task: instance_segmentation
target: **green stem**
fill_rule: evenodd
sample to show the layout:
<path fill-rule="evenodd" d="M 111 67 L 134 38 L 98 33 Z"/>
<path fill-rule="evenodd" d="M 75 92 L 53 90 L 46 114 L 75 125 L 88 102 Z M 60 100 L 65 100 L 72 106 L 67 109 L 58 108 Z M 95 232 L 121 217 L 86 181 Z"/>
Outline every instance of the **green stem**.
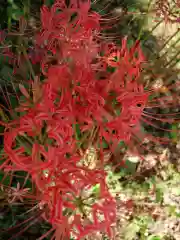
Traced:
<path fill-rule="evenodd" d="M 30 144 L 32 143 L 30 139 L 30 142 L 29 139 L 27 136 L 22 136 L 29 142 L 24 142 L 20 137 L 21 136 L 17 136 L 16 139 L 20 145 L 24 147 L 26 151 L 29 155 L 32 155 L 32 151 L 31 150 L 33 145 Z"/>
<path fill-rule="evenodd" d="M 29 68 L 32 76 L 33 78 L 34 80 L 35 78 L 35 73 L 33 69 L 32 65 L 28 57 L 27 52 L 23 45 L 21 45 L 21 48 L 23 53 L 25 57 Z"/>
<path fill-rule="evenodd" d="M 140 40 L 143 32 L 144 22 L 145 24 L 145 18 L 144 18 L 142 23 L 140 31 L 138 35 L 138 40 Z M 149 12 L 151 7 L 152 0 L 150 0 L 148 3 L 147 16 Z"/>
<path fill-rule="evenodd" d="M 4 112 L 0 107 L 0 116 L 4 122 L 8 122 L 9 119 L 8 118 L 4 113 Z"/>

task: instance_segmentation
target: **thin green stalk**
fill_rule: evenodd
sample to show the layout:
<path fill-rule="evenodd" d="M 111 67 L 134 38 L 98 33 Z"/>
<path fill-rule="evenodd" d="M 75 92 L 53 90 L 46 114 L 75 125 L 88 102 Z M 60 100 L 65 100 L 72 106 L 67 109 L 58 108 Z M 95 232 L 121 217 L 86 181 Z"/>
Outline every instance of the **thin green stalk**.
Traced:
<path fill-rule="evenodd" d="M 0 116 L 4 122 L 8 122 L 9 119 L 8 118 L 2 109 L 1 107 L 0 109 Z"/>
<path fill-rule="evenodd" d="M 140 31 L 138 35 L 138 40 L 140 40 L 143 32 L 144 22 L 145 24 L 145 17 L 143 20 L 143 23 L 142 23 Z M 149 13 L 151 6 L 151 4 L 153 0 L 150 0 L 148 3 L 147 15 Z"/>
<path fill-rule="evenodd" d="M 32 155 L 32 151 L 31 150 L 32 148 L 29 143 L 26 142 L 26 143 L 18 136 L 17 135 L 16 139 L 20 145 L 21 146 L 23 146 L 24 147 L 26 152 L 30 155 Z"/>
<path fill-rule="evenodd" d="M 21 48 L 23 53 L 25 57 L 29 68 L 32 76 L 33 78 L 34 80 L 35 78 L 35 73 L 33 69 L 32 65 L 28 57 L 27 52 L 23 45 L 21 45 Z"/>

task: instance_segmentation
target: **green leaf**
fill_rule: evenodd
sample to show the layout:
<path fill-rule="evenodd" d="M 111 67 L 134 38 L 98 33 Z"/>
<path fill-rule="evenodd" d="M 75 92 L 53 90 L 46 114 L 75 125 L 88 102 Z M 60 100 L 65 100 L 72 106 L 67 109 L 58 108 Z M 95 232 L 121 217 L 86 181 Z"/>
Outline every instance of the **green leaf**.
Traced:
<path fill-rule="evenodd" d="M 92 192 L 96 195 L 98 195 L 100 192 L 100 184 L 96 184 L 96 185 L 92 187 Z"/>
<path fill-rule="evenodd" d="M 19 20 L 22 15 L 23 17 L 23 12 L 19 9 L 14 10 L 12 11 L 12 15 L 11 16 L 13 20 Z"/>
<path fill-rule="evenodd" d="M 30 188 L 31 190 L 32 186 L 32 183 L 30 178 L 29 178 L 26 180 L 27 175 L 27 173 L 23 171 L 17 171 L 16 174 L 16 178 L 15 176 L 16 182 L 14 182 L 14 185 L 15 187 L 18 181 L 22 187 L 23 186 L 25 179 L 26 181 L 25 187 L 24 185 L 24 188 Z"/>
<path fill-rule="evenodd" d="M 48 6 L 52 6 L 54 2 L 54 0 L 45 0 L 45 3 L 44 4 Z"/>
<path fill-rule="evenodd" d="M 3 133 L 4 131 L 4 126 L 1 126 L 0 124 L 0 133 Z"/>
<path fill-rule="evenodd" d="M 133 222 L 131 223 L 125 228 L 124 235 L 124 240 L 132 240 L 137 236 L 135 235 L 139 232 L 140 228 L 136 223 Z"/>
<path fill-rule="evenodd" d="M 109 66 L 107 68 L 107 72 L 112 73 L 114 73 L 116 69 L 116 68 Z"/>
<path fill-rule="evenodd" d="M 132 13 L 137 12 L 138 12 L 138 8 L 133 7 L 129 7 L 128 10 L 128 12 L 134 12 Z"/>
<path fill-rule="evenodd" d="M 154 235 L 152 235 L 148 237 L 147 240 L 161 240 L 161 237 Z"/>
<path fill-rule="evenodd" d="M 7 65 L 4 65 L 0 71 L 0 76 L 6 81 L 11 81 L 12 80 L 13 70 L 12 68 Z"/>
<path fill-rule="evenodd" d="M 10 99 L 11 108 L 13 109 L 17 107 L 19 105 L 17 97 L 13 95 L 12 95 L 9 97 Z"/>
<path fill-rule="evenodd" d="M 103 149 L 107 149 L 109 146 L 106 140 L 104 139 L 103 138 L 102 145 Z"/>
<path fill-rule="evenodd" d="M 129 48 L 133 46 L 134 42 L 134 40 L 132 39 L 128 39 L 127 42 L 127 44 Z"/>
<path fill-rule="evenodd" d="M 175 215 L 177 218 L 180 218 L 180 213 L 178 212 L 176 212 Z"/>
<path fill-rule="evenodd" d="M 0 64 L 4 64 L 2 65 L 8 64 L 9 58 L 8 56 L 4 56 L 3 54 L 1 55 L 0 56 Z"/>
<path fill-rule="evenodd" d="M 178 185 L 177 187 L 173 187 L 172 189 L 172 193 L 177 196 L 180 196 L 180 189 Z"/>
<path fill-rule="evenodd" d="M 135 163 L 128 160 L 125 161 L 125 166 L 123 167 L 122 165 L 120 172 L 123 172 L 127 174 L 134 174 L 136 172 L 137 166 L 138 163 Z"/>
<path fill-rule="evenodd" d="M 169 205 L 167 208 L 169 213 L 171 216 L 175 216 L 176 214 L 176 206 L 172 205 Z"/>
<path fill-rule="evenodd" d="M 13 4 L 14 4 L 14 1 L 12 0 L 8 0 L 8 3 Z"/>
<path fill-rule="evenodd" d="M 10 183 L 10 176 L 9 175 L 5 175 L 3 171 L 0 171 L 0 182 L 4 185 L 8 186 Z"/>
<path fill-rule="evenodd" d="M 159 203 L 163 201 L 163 193 L 162 189 L 157 188 L 156 191 L 156 202 Z"/>
<path fill-rule="evenodd" d="M 126 146 L 124 142 L 125 141 L 120 141 L 118 145 L 118 148 L 123 147 L 125 147 Z"/>
<path fill-rule="evenodd" d="M 81 138 L 81 132 L 79 124 L 74 124 L 74 128 L 77 141 L 78 140 L 82 139 Z"/>
<path fill-rule="evenodd" d="M 170 137 L 174 140 L 172 141 L 177 141 L 177 137 L 178 129 L 177 124 L 172 124 L 172 129 L 171 127 L 172 131 L 170 133 Z"/>

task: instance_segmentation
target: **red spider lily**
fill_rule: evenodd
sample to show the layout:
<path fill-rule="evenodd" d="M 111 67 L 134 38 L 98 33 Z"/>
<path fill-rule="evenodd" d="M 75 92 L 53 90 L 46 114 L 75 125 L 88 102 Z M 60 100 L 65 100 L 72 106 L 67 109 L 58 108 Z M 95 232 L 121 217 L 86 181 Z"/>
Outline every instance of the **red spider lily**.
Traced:
<path fill-rule="evenodd" d="M 79 236 L 86 232 L 90 232 L 89 227 L 93 228 L 94 231 L 99 229 L 99 226 L 102 225 L 102 222 L 97 224 L 97 216 L 94 223 L 92 222 L 90 226 L 84 224 L 83 216 L 76 214 L 78 208 L 79 206 L 81 210 L 81 206 L 77 205 L 75 199 L 77 199 L 83 188 L 86 194 L 89 188 L 99 181 L 98 179 L 99 177 L 103 178 L 105 176 L 101 176 L 101 172 L 99 170 L 97 173 L 91 170 L 84 169 L 84 173 L 82 176 L 82 169 L 75 167 L 70 170 L 71 166 L 70 164 L 66 164 L 70 171 L 65 172 L 61 175 L 61 171 L 58 171 L 59 175 L 53 173 L 53 185 L 51 186 L 47 184 L 47 187 L 44 191 L 43 196 L 46 196 L 46 198 L 43 198 L 44 203 L 48 204 L 50 210 L 46 218 L 54 226 L 56 226 L 58 230 L 58 226 L 60 223 L 62 228 L 67 228 L 65 229 L 71 231 L 75 227 L 79 231 L 73 234 Z M 65 207 L 74 211 L 76 215 L 72 215 L 70 220 L 68 216 L 66 218 L 63 214 L 63 210 Z M 106 225 L 104 221 L 104 227 L 110 223 L 106 221 Z M 95 208 L 95 204 L 94 207 L 92 205 L 92 209 Z M 63 167 L 63 172 L 66 167 Z M 91 177 L 93 173 L 94 178 Z M 101 202 L 101 209 L 103 205 Z M 77 221 L 77 215 L 79 220 Z M 103 231 L 105 227 L 101 229 Z M 69 175 L 69 180 L 67 179 Z"/>
<path fill-rule="evenodd" d="M 49 161 L 45 162 L 43 162 L 40 158 L 40 156 L 35 155 L 37 154 L 42 154 L 43 156 L 43 152 L 36 148 L 38 147 L 35 143 L 32 147 L 32 149 L 29 148 L 28 150 L 32 151 L 32 157 L 27 155 L 26 153 L 27 151 L 24 147 L 20 147 L 15 150 L 12 149 L 12 144 L 14 144 L 15 143 L 12 138 L 12 133 L 6 133 L 5 136 L 4 135 L 6 142 L 5 140 L 4 148 L 5 152 L 8 156 L 8 157 L 15 166 L 14 166 L 17 171 L 17 168 L 25 171 L 36 171 L 45 168 L 45 169 L 49 167 L 51 164 L 51 158 Z M 13 166 L 9 167 L 6 168 L 8 169 L 13 169 Z"/>
<path fill-rule="evenodd" d="M 148 120 L 149 114 L 144 110 L 147 106 L 149 97 L 152 91 L 145 91 L 139 80 L 145 59 L 140 47 L 140 42 L 136 41 L 132 47 L 128 49 L 127 38 L 122 39 L 122 44 L 120 48 L 113 44 L 99 43 L 96 36 L 100 30 L 100 15 L 90 11 L 90 1 L 76 0 L 71 0 L 69 4 L 62 0 L 57 0 L 51 9 L 43 5 L 41 11 L 41 18 L 42 24 L 41 31 L 37 37 L 37 45 L 43 47 L 42 59 L 34 59 L 38 61 L 42 60 L 41 70 L 45 78 L 41 83 L 37 77 L 31 84 L 29 92 L 21 84 L 19 88 L 25 100 L 21 101 L 18 110 L 19 116 L 9 124 L 5 125 L 7 129 L 4 135 L 4 149 L 7 159 L 3 165 L 6 171 L 14 171 L 18 170 L 25 171 L 30 175 L 35 186 L 35 199 L 40 202 L 38 206 L 44 210 L 43 218 L 53 225 L 49 233 L 55 231 L 51 239 L 62 236 L 69 237 L 72 233 L 78 240 L 95 231 L 106 231 L 111 238 L 111 225 L 116 221 L 116 204 L 109 192 L 106 183 L 106 173 L 104 169 L 104 150 L 102 146 L 103 140 L 107 141 L 110 151 L 114 152 L 119 142 L 124 141 L 135 153 L 133 141 L 142 141 L 145 135 L 140 131 L 141 121 L 152 124 L 152 119 L 158 119 L 157 115 Z M 84 153 L 93 144 L 96 149 L 98 164 L 92 169 L 83 162 Z M 100 187 L 98 196 L 92 193 L 92 189 L 97 183 Z M 76 136 L 75 125 L 79 125 L 80 137 Z M 106 72 L 109 66 L 114 68 L 114 73 Z M 157 99 L 153 99 L 150 104 L 156 104 Z M 34 57 L 30 55 L 33 62 Z M 51 61 L 52 57 L 55 62 Z"/>
<path fill-rule="evenodd" d="M 138 65 L 143 63 L 145 59 L 141 49 L 140 46 L 140 41 L 136 41 L 133 46 L 129 49 L 128 48 L 127 41 L 127 37 L 126 37 L 122 39 L 121 47 L 120 48 L 113 44 L 108 44 L 104 46 L 103 50 L 105 51 L 105 56 L 101 59 L 103 59 L 107 62 L 109 66 L 115 67 L 119 66 L 123 62 L 131 63 L 133 67 L 133 64 L 134 62 L 137 67 Z"/>
<path fill-rule="evenodd" d="M 48 80 L 51 85 L 54 89 L 58 89 L 59 87 L 68 89 L 70 88 L 71 78 L 69 70 L 67 66 L 65 65 L 62 65 L 58 66 L 53 66 L 48 69 Z"/>
<path fill-rule="evenodd" d="M 61 119 L 61 117 L 68 117 L 64 115 L 67 112 L 60 111 L 63 103 L 63 98 L 61 95 L 61 101 L 56 105 L 54 101 L 56 100 L 57 94 L 53 94 L 53 89 L 47 88 L 49 85 L 45 83 L 42 101 L 32 107 L 27 104 L 26 111 L 14 124 L 18 124 L 16 128 L 12 129 L 5 133 L 5 142 L 4 149 L 10 160 L 13 164 L 6 169 L 9 170 L 23 170 L 29 172 L 39 192 L 42 193 L 42 199 L 49 208 L 49 213 L 46 219 L 55 226 L 57 226 L 64 221 L 67 223 L 65 228 L 69 228 L 72 232 L 73 227 L 80 229 L 75 220 L 76 218 L 76 213 L 74 216 L 72 222 L 69 222 L 69 217 L 65 218 L 63 214 L 63 209 L 67 207 L 74 211 L 78 206 L 74 205 L 73 200 L 74 196 L 78 197 L 80 189 L 91 189 L 96 183 L 101 183 L 104 177 L 104 171 L 96 170 L 91 170 L 78 166 L 81 157 L 73 155 L 69 160 L 65 155 L 68 151 L 71 155 L 74 150 L 74 143 L 72 127 L 72 122 L 68 122 L 68 124 Z M 50 146 L 47 142 L 44 146 L 37 142 L 37 136 L 41 142 L 43 123 L 46 122 L 46 127 L 45 131 L 49 140 L 54 139 L 54 146 Z M 24 144 L 24 147 L 18 147 L 18 141 L 21 136 L 26 136 L 27 142 L 20 142 L 20 145 Z M 21 85 L 21 90 L 29 102 L 30 95 Z M 86 96 L 82 88 L 75 87 L 76 91 L 85 98 Z M 85 230 L 90 231 L 89 227 L 85 227 L 78 233 L 82 235 Z M 95 230 L 98 229 L 100 225 L 106 226 L 106 224 L 98 223 L 98 226 L 92 228 Z M 88 87 L 95 91 L 91 82 Z M 84 81 L 81 77 L 82 85 L 87 86 Z M 53 107 L 53 114 L 50 114 L 50 111 Z M 89 106 L 91 106 L 92 100 L 89 101 Z M 46 92 L 46 89 L 51 90 L 50 92 Z M 46 109 L 46 106 L 50 106 L 51 107 Z M 47 171 L 47 176 L 44 172 Z"/>
<path fill-rule="evenodd" d="M 109 217 L 106 217 L 106 221 L 97 223 L 99 217 L 94 215 L 94 222 L 91 222 L 91 224 L 87 224 L 80 214 L 76 214 L 71 217 L 71 219 L 69 223 L 69 227 L 70 225 L 72 230 L 74 228 L 78 231 L 73 233 L 80 238 L 77 239 L 79 239 L 84 235 L 91 232 L 93 229 L 93 231 L 98 230 L 102 230 L 102 232 L 109 223 L 107 222 L 108 218 Z M 54 215 L 52 219 L 52 223 L 60 223 L 62 222 L 64 218 L 62 214 L 63 205 L 75 211 L 76 210 L 78 206 L 77 207 L 74 201 L 74 203 L 68 202 L 74 199 L 71 194 L 71 190 L 69 193 L 68 189 L 65 193 L 62 188 L 62 195 L 57 194 L 57 193 L 55 189 L 56 195 L 54 199 L 55 202 L 51 205 L 54 207 L 58 205 L 60 207 L 56 208 L 52 208 L 54 209 L 52 213 Z M 86 190 L 85 192 L 89 191 L 88 190 L 85 186 L 83 180 L 83 186 L 81 186 L 81 188 L 79 188 L 81 184 L 80 184 L 79 180 L 75 183 L 79 184 L 77 186 L 75 185 L 78 189 L 77 188 L 78 192 L 74 192 L 78 200 L 78 193 L 82 187 L 84 186 Z M 92 205 L 92 210 L 97 208 L 98 205 Z M 103 213 L 102 209 L 104 204 L 105 203 L 101 202 L 101 209 Z M 114 204 L 111 208 L 112 212 L 115 206 Z M 109 212 L 110 210 L 110 206 L 109 204 L 109 209 L 106 211 Z M 108 201 L 107 197 L 105 201 L 105 202 Z M 112 220 L 112 216 L 110 213 L 111 217 L 111 221 Z M 103 224 L 104 227 L 100 228 Z M 100 204 L 99 207 L 100 209 Z"/>
<path fill-rule="evenodd" d="M 80 215 L 76 215 L 74 218 L 73 223 L 72 223 L 76 230 L 76 231 L 73 232 L 77 239 L 81 239 L 85 236 L 94 232 L 99 231 L 106 231 L 110 237 L 112 236 L 111 229 L 110 230 L 111 222 L 114 221 L 115 221 L 116 216 L 115 212 L 116 206 L 115 202 L 111 197 L 107 197 L 107 198 L 101 201 L 101 203 L 94 204 L 92 207 L 92 220 L 87 221 L 87 220 L 82 221 L 82 219 Z M 100 215 L 103 220 L 100 220 Z"/>
<path fill-rule="evenodd" d="M 12 203 L 18 200 L 21 200 L 19 201 L 23 202 L 23 198 L 27 193 L 27 192 L 31 189 L 27 188 L 20 189 L 20 184 L 18 181 L 17 186 L 16 188 L 12 187 L 10 189 L 8 193 L 9 201 L 8 199 L 9 203 Z"/>
<path fill-rule="evenodd" d="M 147 93 L 141 94 L 135 93 L 135 94 L 130 92 L 129 94 L 127 91 L 127 95 L 122 97 L 122 96 L 117 97 L 117 101 L 120 102 L 121 106 L 121 118 L 129 122 L 129 126 L 136 125 L 138 122 L 142 114 L 142 112 L 145 107 L 148 100 L 149 94 Z"/>
<path fill-rule="evenodd" d="M 99 15 L 94 13 L 89 14 L 90 2 L 72 1 L 67 7 L 64 1 L 60 3 L 57 1 L 50 10 L 45 6 L 42 7 L 41 16 L 42 26 L 42 30 L 41 34 L 37 37 L 37 43 L 40 45 L 44 44 L 45 41 L 47 41 L 47 48 L 53 52 L 53 54 L 60 53 L 61 57 L 65 58 L 70 57 L 78 62 L 82 62 L 83 58 L 85 58 L 83 62 L 89 61 L 97 54 L 95 50 L 96 48 L 92 39 L 94 32 L 99 30 Z M 73 15 L 77 13 L 77 16 Z M 83 54 L 85 50 L 86 54 Z M 73 19 L 70 18 L 73 16 Z M 87 59 L 90 58 L 90 60 Z"/>
<path fill-rule="evenodd" d="M 136 85 L 139 77 L 140 77 L 140 73 L 142 68 L 142 63 L 144 63 L 145 59 L 139 45 L 139 42 L 137 41 L 134 46 L 129 49 L 131 50 L 128 49 L 127 44 L 127 40 L 126 38 L 122 40 L 122 48 L 113 53 L 113 56 L 117 58 L 116 63 L 114 60 L 113 63 L 113 67 L 117 67 L 117 69 L 110 79 L 109 88 L 112 86 L 116 87 L 117 85 L 117 89 L 120 86 L 125 88 L 132 87 L 132 83 Z M 111 67 L 111 65 L 108 60 L 109 65 L 110 64 Z M 129 84 L 127 83 L 132 82 Z"/>

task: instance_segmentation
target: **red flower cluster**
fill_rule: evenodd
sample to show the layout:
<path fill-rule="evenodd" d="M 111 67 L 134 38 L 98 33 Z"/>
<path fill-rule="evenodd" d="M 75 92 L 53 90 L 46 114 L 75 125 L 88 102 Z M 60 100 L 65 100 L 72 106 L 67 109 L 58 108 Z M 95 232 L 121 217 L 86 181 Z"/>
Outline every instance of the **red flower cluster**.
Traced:
<path fill-rule="evenodd" d="M 40 32 L 37 37 L 37 44 L 44 47 L 55 55 L 57 55 L 59 61 L 65 60 L 72 59 L 79 63 L 87 65 L 97 54 L 98 50 L 98 46 L 96 42 L 96 38 L 97 34 L 100 30 L 100 26 L 99 21 L 101 16 L 94 12 L 89 13 L 90 7 L 90 0 L 85 1 L 79 0 L 81 1 L 70 1 L 69 7 L 64 1 L 56 1 L 50 10 L 47 6 L 42 6 L 41 12 L 41 16 L 42 28 Z"/>
<path fill-rule="evenodd" d="M 4 135 L 4 150 L 8 157 L 6 161 L 6 171 L 13 171 L 22 170 L 27 172 L 31 175 L 32 179 L 36 186 L 37 192 L 37 198 L 40 202 L 41 206 L 48 208 L 48 212 L 44 214 L 44 218 L 52 224 L 54 230 L 59 231 L 63 225 L 66 229 L 66 233 L 70 237 L 70 233 L 79 238 L 93 231 L 102 231 L 106 230 L 110 235 L 110 226 L 115 220 L 115 201 L 108 192 L 105 181 L 106 174 L 102 168 L 90 169 L 82 165 L 82 158 L 76 149 L 76 144 L 75 133 L 73 129 L 74 122 L 78 122 L 75 114 L 78 114 L 75 106 L 76 102 L 71 104 L 73 98 L 69 99 L 69 95 L 60 97 L 53 90 L 50 84 L 44 83 L 42 87 L 42 98 L 39 102 L 31 102 L 25 90 L 21 88 L 27 99 L 18 110 L 24 113 L 18 120 L 11 123 L 14 127 L 11 127 Z M 99 197 L 93 196 L 92 189 L 96 184 L 100 184 Z M 67 215 L 66 211 L 68 211 L 71 217 Z M 86 221 L 82 218 L 86 215 Z M 88 120 L 88 111 L 86 115 Z M 79 120 L 82 120 L 79 115 Z"/>
<path fill-rule="evenodd" d="M 110 228 L 116 217 L 116 205 L 106 185 L 106 175 L 104 167 L 102 142 L 106 140 L 111 150 L 121 141 L 129 143 L 134 135 L 139 131 L 139 126 L 142 113 L 148 99 L 149 93 L 144 91 L 143 86 L 138 82 L 144 58 L 138 41 L 132 48 L 128 49 L 127 44 L 127 39 L 123 39 L 121 47 L 116 47 L 112 44 L 96 42 L 100 31 L 99 14 L 89 12 L 90 8 L 90 1 L 72 0 L 67 7 L 64 0 L 55 2 L 51 9 L 43 6 L 41 12 L 42 29 L 37 38 L 37 44 L 42 46 L 47 52 L 45 59 L 42 63 L 42 70 L 46 78 L 43 83 L 35 79 L 32 83 L 30 94 L 23 86 L 19 87 L 25 99 L 17 110 L 21 113 L 19 119 L 12 121 L 4 136 L 4 150 L 8 157 L 4 166 L 7 171 L 23 170 L 30 174 L 37 190 L 37 199 L 44 210 L 43 217 L 51 223 L 55 232 L 52 239 L 58 236 L 63 231 L 69 238 L 71 234 L 79 239 L 94 231 L 106 231 L 110 236 L 111 232 Z M 92 168 L 84 165 L 82 154 L 92 145 L 97 149 L 98 157 L 101 161 Z M 97 195 L 92 190 L 98 183 L 99 190 Z M 113 73 L 107 72 L 110 66 L 114 69 Z M 81 135 L 77 136 L 77 125 Z M 50 60 L 55 57 L 56 63 Z"/>

